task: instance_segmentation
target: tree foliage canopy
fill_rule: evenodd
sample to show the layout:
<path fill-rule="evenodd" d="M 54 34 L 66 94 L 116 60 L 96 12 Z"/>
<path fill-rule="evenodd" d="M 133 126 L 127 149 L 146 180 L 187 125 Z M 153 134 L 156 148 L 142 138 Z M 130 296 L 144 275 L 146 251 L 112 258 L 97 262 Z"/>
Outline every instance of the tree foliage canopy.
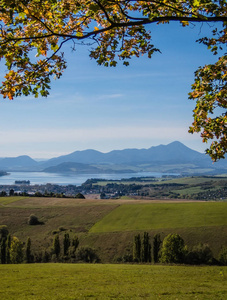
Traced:
<path fill-rule="evenodd" d="M 12 99 L 17 96 L 33 94 L 35 97 L 48 95 L 52 77 L 60 78 L 66 66 L 63 50 L 65 44 L 71 43 L 74 50 L 78 44 L 88 45 L 90 49 L 90 57 L 95 59 L 99 65 L 110 66 L 116 66 L 119 60 L 127 66 L 131 57 L 146 54 L 151 57 L 153 53 L 159 51 L 151 42 L 151 32 L 146 25 L 153 23 L 159 24 L 177 21 L 183 26 L 198 22 L 220 23 L 222 27 L 211 27 L 212 37 L 201 38 L 199 42 L 205 44 L 215 55 L 221 51 L 222 55 L 215 64 L 199 68 L 195 74 L 195 82 L 189 97 L 197 101 L 194 113 L 194 121 L 189 132 L 201 132 L 204 143 L 211 139 L 215 139 L 208 152 L 214 160 L 224 157 L 227 147 L 227 116 L 225 110 L 218 115 L 215 108 L 226 109 L 226 73 L 227 57 L 222 48 L 226 47 L 227 33 L 227 0 L 157 0 L 153 1 L 119 0 L 50 0 L 46 1 L 36 0 L 0 0 L 0 57 L 6 65 L 7 69 L 0 91 L 4 98 Z"/>
<path fill-rule="evenodd" d="M 161 253 L 161 262 L 166 263 L 183 263 L 186 251 L 186 250 L 183 238 L 177 234 L 170 234 L 164 238 Z"/>

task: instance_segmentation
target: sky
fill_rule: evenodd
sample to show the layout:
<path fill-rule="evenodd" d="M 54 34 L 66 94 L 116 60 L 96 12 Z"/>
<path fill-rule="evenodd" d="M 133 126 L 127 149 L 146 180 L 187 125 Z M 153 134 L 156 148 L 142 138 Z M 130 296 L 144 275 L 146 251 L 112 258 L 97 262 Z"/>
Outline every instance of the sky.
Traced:
<path fill-rule="evenodd" d="M 178 141 L 195 150 L 202 152 L 208 147 L 202 142 L 199 134 L 188 134 L 188 128 L 193 121 L 192 112 L 195 105 L 194 101 L 187 99 L 194 79 L 194 71 L 199 67 L 217 60 L 204 45 L 194 42 L 212 30 L 208 25 L 183 27 L 176 23 L 165 25 L 149 25 L 152 35 L 152 43 L 160 49 L 162 53 L 155 53 L 150 60 L 146 56 L 132 59 L 129 67 L 122 66 L 120 62 L 116 68 L 107 68 L 97 65 L 96 61 L 90 59 L 87 46 L 79 46 L 75 53 L 70 50 L 70 44 L 63 49 L 68 62 L 68 67 L 61 79 L 52 81 L 50 95 L 46 98 L 20 97 L 11 101 L 0 97 L 0 157 L 14 157 L 22 155 L 28 155 L 33 158 L 50 158 L 71 153 L 77 150 L 93 149 L 104 152 L 129 148 L 148 148 L 162 144 L 166 145 L 174 141 Z M 0 65 L 0 80 L 4 75 L 5 65 Z"/>

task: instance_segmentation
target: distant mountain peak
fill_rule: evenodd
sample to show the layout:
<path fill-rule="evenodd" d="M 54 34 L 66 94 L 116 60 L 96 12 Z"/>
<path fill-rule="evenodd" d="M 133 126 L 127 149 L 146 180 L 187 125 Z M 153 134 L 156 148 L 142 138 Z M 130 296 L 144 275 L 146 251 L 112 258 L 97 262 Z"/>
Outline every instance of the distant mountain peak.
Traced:
<path fill-rule="evenodd" d="M 57 157 L 44 161 L 38 162 L 26 155 L 12 158 L 4 158 L 0 159 L 0 169 L 7 171 L 35 171 L 33 170 L 42 171 L 50 167 L 59 167 L 51 170 L 69 170 L 77 168 L 81 170 L 84 166 L 76 166 L 75 163 L 79 163 L 87 165 L 85 169 L 91 171 L 98 166 L 102 169 L 100 165 L 105 166 L 106 170 L 110 168 L 115 168 L 115 170 L 120 170 L 124 169 L 133 170 L 144 171 L 156 170 L 158 173 L 165 169 L 172 170 L 183 170 L 189 166 L 198 170 L 202 168 L 207 172 L 219 169 L 225 170 L 227 168 L 227 164 L 224 160 L 220 163 L 212 164 L 211 159 L 204 154 L 191 149 L 178 141 L 174 141 L 166 145 L 153 146 L 147 149 L 142 148 L 142 149 L 133 148 L 120 150 L 113 150 L 107 153 L 103 153 L 93 149 L 75 151 L 69 154 Z M 60 165 L 66 163 L 69 165 Z"/>

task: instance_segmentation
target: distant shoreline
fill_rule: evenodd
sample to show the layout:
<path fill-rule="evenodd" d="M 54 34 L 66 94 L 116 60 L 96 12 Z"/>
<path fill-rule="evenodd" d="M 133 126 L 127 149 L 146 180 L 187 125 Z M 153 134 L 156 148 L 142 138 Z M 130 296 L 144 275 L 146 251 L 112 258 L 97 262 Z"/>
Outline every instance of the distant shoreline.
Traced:
<path fill-rule="evenodd" d="M 22 180 L 30 180 L 31 185 L 36 184 L 48 184 L 46 183 L 61 185 L 76 185 L 78 186 L 85 182 L 88 179 L 94 178 L 97 179 L 118 180 L 125 178 L 125 179 L 133 177 L 150 177 L 152 176 L 157 177 L 161 177 L 164 175 L 178 175 L 180 174 L 172 173 L 146 172 L 125 173 L 111 174 L 82 174 L 84 173 L 79 174 L 67 173 L 63 174 L 57 173 L 33 172 L 10 172 L 9 176 L 2 176 L 0 181 L 0 185 L 11 185 L 15 183 L 15 181 Z"/>
<path fill-rule="evenodd" d="M 0 171 L 0 176 L 3 176 L 10 175 L 10 173 L 4 171 Z"/>

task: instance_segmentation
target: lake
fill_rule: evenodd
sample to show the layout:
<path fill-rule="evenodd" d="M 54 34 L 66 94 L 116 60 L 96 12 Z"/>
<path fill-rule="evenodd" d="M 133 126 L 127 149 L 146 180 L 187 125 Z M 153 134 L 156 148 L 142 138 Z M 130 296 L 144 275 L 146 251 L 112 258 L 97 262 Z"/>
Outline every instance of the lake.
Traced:
<path fill-rule="evenodd" d="M 146 172 L 133 173 L 111 174 L 64 174 L 56 173 L 34 172 L 12 172 L 8 175 L 0 177 L 0 185 L 10 185 L 14 184 L 16 180 L 29 180 L 31 185 L 38 184 L 46 184 L 48 183 L 62 185 L 80 185 L 88 179 L 95 178 L 118 180 L 125 178 L 126 179 L 133 177 L 149 177 L 151 176 L 156 177 L 160 177 L 163 175 L 180 175 L 178 174 L 168 173 Z"/>

